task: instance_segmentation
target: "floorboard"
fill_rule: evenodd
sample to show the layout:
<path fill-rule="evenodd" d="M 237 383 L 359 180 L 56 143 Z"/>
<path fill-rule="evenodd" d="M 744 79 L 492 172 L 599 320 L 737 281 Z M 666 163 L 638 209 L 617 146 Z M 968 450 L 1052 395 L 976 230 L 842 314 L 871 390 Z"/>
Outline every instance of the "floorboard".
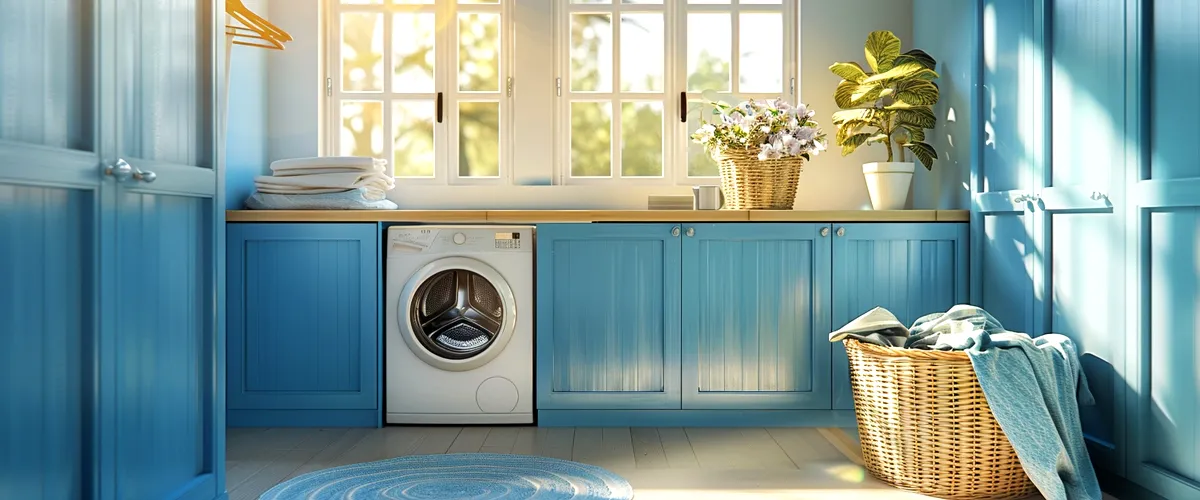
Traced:
<path fill-rule="evenodd" d="M 630 481 L 639 500 L 774 499 L 821 499 L 826 498 L 884 500 L 922 499 L 927 497 L 897 490 L 870 477 L 862 467 L 856 435 L 852 429 L 775 428 L 580 428 L 393 426 L 379 429 L 230 429 L 227 435 L 227 488 L 230 500 L 254 499 L 280 482 L 310 472 L 338 466 L 406 455 L 485 452 L 536 455 L 573 460 L 605 467 Z"/>

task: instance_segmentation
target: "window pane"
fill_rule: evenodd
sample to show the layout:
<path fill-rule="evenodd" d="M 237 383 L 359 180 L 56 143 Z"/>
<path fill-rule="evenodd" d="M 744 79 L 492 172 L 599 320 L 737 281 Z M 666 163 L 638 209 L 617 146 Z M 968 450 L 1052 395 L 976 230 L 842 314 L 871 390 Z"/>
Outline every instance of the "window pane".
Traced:
<path fill-rule="evenodd" d="M 718 165 L 705 150 L 703 146 L 691 140 L 691 135 L 702 125 L 701 118 L 711 121 L 711 108 L 700 101 L 693 101 L 688 103 L 688 145 L 687 152 L 689 176 L 719 176 L 719 170 Z"/>
<path fill-rule="evenodd" d="M 352 12 L 348 12 L 341 15 L 342 41 L 341 51 L 342 73 L 342 89 L 349 91 L 382 91 L 383 75 L 383 14 Z"/>
<path fill-rule="evenodd" d="M 484 13 L 459 14 L 459 67 L 458 80 L 460 91 L 499 91 L 500 37 L 500 15 Z"/>
<path fill-rule="evenodd" d="M 622 147 L 621 170 L 622 176 L 646 176 L 659 177 L 663 175 L 663 105 L 660 100 L 650 102 L 622 102 Z"/>
<path fill-rule="evenodd" d="M 393 0 L 393 3 L 402 4 L 433 4 L 436 0 Z M 379 3 L 377 0 L 373 3 Z"/>
<path fill-rule="evenodd" d="M 729 14 L 721 13 L 689 13 L 687 17 L 687 87 L 689 91 L 701 91 L 705 90 L 730 91 L 732 28 Z"/>
<path fill-rule="evenodd" d="M 760 4 L 781 5 L 783 0 L 741 0 L 740 4 Z"/>
<path fill-rule="evenodd" d="M 394 151 L 392 164 L 394 175 L 398 177 L 430 177 L 434 175 L 434 102 L 427 100 L 412 100 L 410 101 L 394 101 L 392 107 L 393 132 L 392 137 Z"/>
<path fill-rule="evenodd" d="M 500 0 L 459 0 L 459 4 L 496 4 L 500 3 Z"/>
<path fill-rule="evenodd" d="M 577 177 L 606 177 L 611 175 L 611 143 L 612 111 L 610 102 L 571 102 L 571 175 Z"/>
<path fill-rule="evenodd" d="M 624 4 L 663 4 L 663 0 L 622 0 L 621 3 Z"/>
<path fill-rule="evenodd" d="M 499 177 L 499 129 L 500 117 L 498 102 L 460 102 L 459 107 L 459 175 L 466 177 Z"/>
<path fill-rule="evenodd" d="M 688 4 L 731 4 L 730 0 L 688 0 Z"/>
<path fill-rule="evenodd" d="M 620 62 L 621 66 L 621 87 L 622 91 L 661 92 L 663 87 L 664 61 L 665 56 L 663 15 L 658 13 L 621 14 Z"/>
<path fill-rule="evenodd" d="M 383 103 L 379 101 L 342 101 L 341 109 L 340 154 L 346 156 L 357 156 L 377 158 L 384 158 L 383 115 Z"/>
<path fill-rule="evenodd" d="M 571 24 L 571 77 L 570 88 L 574 91 L 588 91 L 609 92 L 612 87 L 613 57 L 612 38 L 612 14 L 573 14 Z"/>
<path fill-rule="evenodd" d="M 393 32 L 393 91 L 401 93 L 434 93 L 435 29 L 434 13 L 399 13 L 394 15 Z"/>
<path fill-rule="evenodd" d="M 754 93 L 777 93 L 783 91 L 783 30 L 782 15 L 778 13 L 742 13 L 740 17 L 739 36 L 740 43 L 739 76 L 739 91 Z"/>
<path fill-rule="evenodd" d="M 572 0 L 571 4 L 572 3 L 577 4 L 611 4 L 613 0 Z"/>
<path fill-rule="evenodd" d="M 354 5 L 371 4 L 382 4 L 384 0 L 341 0 L 342 4 Z"/>

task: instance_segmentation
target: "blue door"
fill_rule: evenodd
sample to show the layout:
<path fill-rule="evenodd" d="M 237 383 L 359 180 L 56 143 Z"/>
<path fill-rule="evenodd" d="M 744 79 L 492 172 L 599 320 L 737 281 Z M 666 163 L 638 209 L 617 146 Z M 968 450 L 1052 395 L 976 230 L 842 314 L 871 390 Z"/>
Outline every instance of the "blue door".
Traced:
<path fill-rule="evenodd" d="M 966 302 L 968 297 L 968 225 L 954 223 L 878 223 L 874 224 L 835 224 L 833 237 L 832 328 L 836 329 L 875 307 L 885 307 L 906 325 L 910 325 L 920 316 L 949 309 L 953 305 Z M 832 344 L 833 358 L 833 409 L 853 409 L 848 360 L 843 344 Z"/>
<path fill-rule="evenodd" d="M 222 104 L 217 97 L 218 65 L 215 22 L 221 2 L 144 2 L 140 0 L 102 1 L 97 13 L 107 44 L 100 52 L 101 67 L 113 68 L 100 85 L 107 91 L 101 102 L 101 145 L 112 168 L 107 177 L 113 186 L 112 197 L 103 201 L 109 210 L 100 220 L 101 244 L 101 383 L 100 411 L 103 476 L 113 480 L 102 484 L 102 493 L 118 498 L 213 498 L 222 493 L 224 464 L 219 443 L 223 438 L 223 391 L 216 306 L 216 267 L 221 203 L 217 198 L 218 125 L 215 112 Z"/>
<path fill-rule="evenodd" d="M 682 369 L 682 407 L 688 409 L 830 409 L 830 352 L 827 337 L 830 327 L 830 244 L 828 224 L 770 224 L 734 223 L 730 224 L 690 224 L 684 226 L 683 250 Z"/>
<path fill-rule="evenodd" d="M 95 497 L 95 435 L 91 418 L 94 347 L 97 333 L 96 254 L 96 225 L 103 188 L 99 171 L 101 158 L 94 111 L 98 97 L 94 58 L 95 32 L 90 28 L 87 2 L 5 2 L 0 17 L 0 284 L 0 422 L 0 498 L 29 498 L 61 500 Z"/>
<path fill-rule="evenodd" d="M 1111 34 L 1124 32 L 1127 25 L 1125 0 L 1060 0 L 1053 3 L 1052 22 L 1045 27 L 1052 42 L 1052 58 L 1051 161 L 1046 175 L 1037 179 L 1036 225 L 1041 228 L 1041 274 L 1034 281 L 1044 285 L 1035 291 L 1049 307 L 1048 313 L 1031 334 L 1053 332 L 1068 335 L 1076 343 L 1096 406 L 1080 406 L 1082 426 L 1090 445 L 1089 453 L 1096 466 L 1118 472 L 1124 470 L 1120 444 L 1124 434 L 1124 364 L 1127 306 L 1126 250 L 1124 242 L 1127 197 L 1125 193 L 1127 166 L 1137 161 L 1137 151 L 1130 138 L 1137 125 L 1139 106 L 1125 107 L 1136 102 L 1136 91 L 1121 74 L 1113 75 L 1114 68 L 1123 68 L 1127 57 L 1126 37 Z"/>
<path fill-rule="evenodd" d="M 536 380 L 538 409 L 680 409 L 680 226 L 671 224 L 593 224 L 545 224 L 537 226 L 537 361 Z"/>
<path fill-rule="evenodd" d="M 972 240 L 972 303 L 986 309 L 1008 328 L 1015 331 L 1032 332 L 1042 313 L 1033 290 L 1044 262 L 1033 211 L 1034 184 L 1044 170 L 1046 102 L 1042 49 L 1045 45 L 1039 28 L 1044 21 L 1043 0 L 982 0 L 984 53 L 983 69 L 982 116 L 986 117 L 981 140 L 982 153 L 976 164 L 972 182 L 973 202 L 971 223 L 975 233 Z"/>
<path fill-rule="evenodd" d="M 1190 0 L 1160 0 L 1142 4 L 1153 9 L 1141 13 L 1145 30 L 1140 38 L 1147 47 L 1141 64 L 1131 64 L 1132 70 L 1145 70 L 1150 78 L 1132 111 L 1148 106 L 1150 121 L 1141 132 L 1149 151 L 1129 172 L 1130 289 L 1135 293 L 1128 304 L 1135 306 L 1136 316 L 1127 323 L 1129 397 L 1127 403 L 1130 450 L 1127 477 L 1168 498 L 1200 498 L 1200 356 L 1200 310 L 1200 161 L 1200 146 L 1189 125 L 1200 112 L 1200 94 L 1178 91 L 1178 81 L 1200 77 L 1195 55 L 1200 52 L 1200 4 Z"/>
<path fill-rule="evenodd" d="M 0 294 L 0 313 L 6 318 L 0 336 L 8 376 L 0 378 L 2 407 L 22 409 L 0 417 L 6 453 L 0 456 L 0 498 L 215 498 L 223 494 L 223 360 L 218 312 L 221 236 L 215 229 L 223 219 L 217 192 L 220 155 L 214 115 L 223 52 L 213 50 L 221 2 L 162 3 L 127 0 L 75 0 L 58 2 L 8 2 L 0 19 L 0 190 L 0 272 L 9 284 Z"/>

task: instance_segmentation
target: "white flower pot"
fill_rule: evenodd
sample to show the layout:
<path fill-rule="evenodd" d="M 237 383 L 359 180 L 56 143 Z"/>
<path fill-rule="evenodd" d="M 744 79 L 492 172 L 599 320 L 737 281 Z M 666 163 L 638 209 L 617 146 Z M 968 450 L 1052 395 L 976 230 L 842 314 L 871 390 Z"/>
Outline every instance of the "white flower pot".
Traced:
<path fill-rule="evenodd" d="M 863 164 L 863 171 L 872 205 L 875 210 L 899 210 L 904 209 L 908 198 L 909 188 L 914 170 L 914 162 L 878 162 Z"/>

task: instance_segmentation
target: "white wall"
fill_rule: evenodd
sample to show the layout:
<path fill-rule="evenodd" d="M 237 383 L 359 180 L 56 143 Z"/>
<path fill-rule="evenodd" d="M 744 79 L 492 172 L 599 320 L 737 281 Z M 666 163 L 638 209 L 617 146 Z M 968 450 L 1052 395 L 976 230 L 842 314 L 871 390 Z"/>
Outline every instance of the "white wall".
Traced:
<path fill-rule="evenodd" d="M 269 160 L 316 155 L 319 149 L 324 76 L 319 42 L 324 33 L 320 26 L 321 0 L 270 0 L 271 20 L 290 32 L 296 38 L 284 52 L 268 55 L 267 91 Z M 869 31 L 888 28 L 903 40 L 905 48 L 913 48 L 913 0 L 800 0 L 801 100 L 817 110 L 819 121 L 832 139 L 834 131 L 829 116 L 837 110 L 832 94 L 840 79 L 827 70 L 832 62 L 853 60 L 864 64 L 863 44 Z M 406 186 L 402 180 L 390 195 L 402 208 L 645 208 L 648 194 L 690 194 L 690 186 L 666 187 L 606 188 L 590 186 Z M 808 164 L 801 175 L 796 209 L 857 209 L 870 207 L 860 164 L 881 159 L 882 148 L 861 149 L 850 157 L 840 157 L 840 148 L 835 147 Z M 964 208 L 967 202 L 943 194 L 958 176 L 956 169 L 966 178 L 969 158 L 956 156 L 954 161 L 934 165 L 955 175 L 932 178 L 921 171 L 914 179 L 913 208 Z M 923 47 L 938 57 L 937 51 L 965 43 L 944 38 L 940 47 Z M 545 0 L 530 0 L 530 5 L 544 5 Z M 241 110 L 234 110 L 230 120 L 237 120 Z M 955 82 L 965 75 L 955 73 Z"/>

